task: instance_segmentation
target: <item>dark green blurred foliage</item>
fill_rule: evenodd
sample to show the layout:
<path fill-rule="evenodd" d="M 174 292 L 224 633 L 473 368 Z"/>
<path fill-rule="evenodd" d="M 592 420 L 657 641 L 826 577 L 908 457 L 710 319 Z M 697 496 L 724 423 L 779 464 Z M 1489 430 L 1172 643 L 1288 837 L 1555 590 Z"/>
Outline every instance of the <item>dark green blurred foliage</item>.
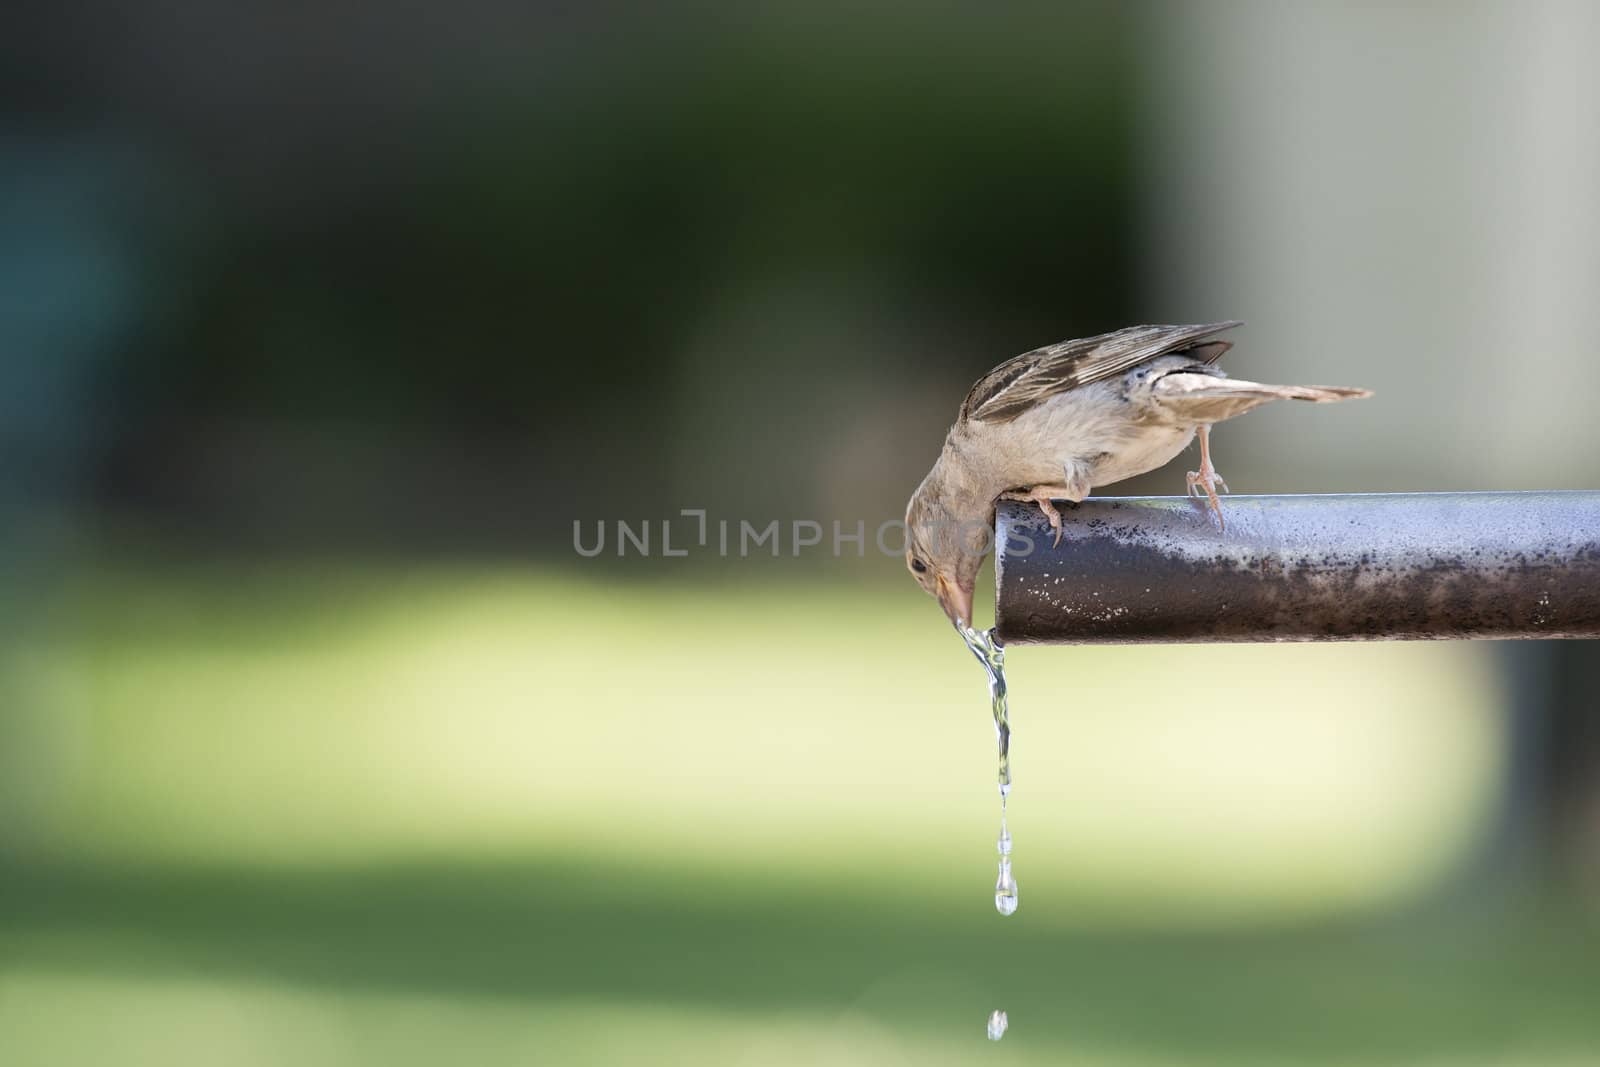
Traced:
<path fill-rule="evenodd" d="M 619 493 L 644 515 L 691 503 L 771 507 L 738 486 L 727 457 L 765 456 L 791 507 L 815 509 L 805 490 L 839 397 L 860 386 L 881 406 L 904 378 L 903 406 L 931 430 L 904 442 L 907 455 L 929 453 L 964 384 L 1002 357 L 1053 339 L 1117 326 L 1136 313 L 1133 47 L 1127 18 L 1112 4 L 997 16 L 975 10 L 871 10 L 848 19 L 800 13 L 642 12 L 611 26 L 566 26 L 555 15 L 524 61 L 473 65 L 464 54 L 399 113 L 363 111 L 370 93 L 320 98 L 302 126 L 182 124 L 158 98 L 143 119 L 171 126 L 166 173 L 188 211 L 170 222 L 170 249 L 142 263 L 163 299 L 143 332 L 113 345 L 108 388 L 117 436 L 101 450 L 104 495 L 123 509 L 224 540 L 489 544 L 566 543 L 568 516 L 615 508 Z M 903 498 L 919 460 L 884 467 L 884 493 Z M 727 322 L 739 322 L 733 351 L 702 357 Z M 263 62 L 289 62 L 271 42 L 246 45 Z M 719 360 L 736 362 L 737 391 L 704 387 L 730 376 Z M 380 84 L 406 75 L 376 64 L 370 77 Z M 929 418 L 926 397 L 946 398 Z"/>

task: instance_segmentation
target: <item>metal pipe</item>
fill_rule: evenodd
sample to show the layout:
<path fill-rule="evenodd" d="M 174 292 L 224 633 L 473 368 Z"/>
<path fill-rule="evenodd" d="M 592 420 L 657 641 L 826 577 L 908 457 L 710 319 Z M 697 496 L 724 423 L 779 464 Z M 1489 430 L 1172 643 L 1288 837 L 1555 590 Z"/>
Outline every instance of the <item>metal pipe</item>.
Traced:
<path fill-rule="evenodd" d="M 1223 532 L 1202 503 L 1185 497 L 1097 498 L 1060 506 L 1064 530 L 1059 547 L 1036 505 L 1002 501 L 996 515 L 996 630 L 1004 643 L 1118 643 L 1600 637 L 1600 492 L 1481 493 L 1231 496 L 1222 498 Z"/>

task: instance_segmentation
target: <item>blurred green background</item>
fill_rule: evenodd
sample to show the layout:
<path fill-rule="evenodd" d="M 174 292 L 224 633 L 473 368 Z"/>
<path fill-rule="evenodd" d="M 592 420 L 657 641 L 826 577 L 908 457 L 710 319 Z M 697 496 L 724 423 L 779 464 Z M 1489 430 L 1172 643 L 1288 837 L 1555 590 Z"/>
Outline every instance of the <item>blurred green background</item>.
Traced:
<path fill-rule="evenodd" d="M 731 558 L 577 554 L 573 523 L 651 522 L 703 507 L 712 519 L 877 525 L 900 515 L 970 380 L 1016 351 L 1135 323 L 1246 319 L 1228 366 L 1258 379 L 1372 386 L 1376 399 L 1336 409 L 1266 410 L 1217 433 L 1217 462 L 1239 492 L 1596 487 L 1595 340 L 1600 333 L 1599 13 L 1583 0 L 1466 4 L 687 5 L 464 4 L 19 6 L 0 14 L 0 1057 L 11 1065 L 521 1062 L 1267 1064 L 1571 1064 L 1599 1062 L 1600 666 L 1591 644 L 1019 649 L 1011 654 L 1018 915 L 993 913 L 994 741 L 981 674 L 897 560 L 873 551 Z M 1114 491 L 1177 493 L 1177 464 Z M 1012 1023 L 998 1047 L 981 1034 L 997 1007 Z"/>

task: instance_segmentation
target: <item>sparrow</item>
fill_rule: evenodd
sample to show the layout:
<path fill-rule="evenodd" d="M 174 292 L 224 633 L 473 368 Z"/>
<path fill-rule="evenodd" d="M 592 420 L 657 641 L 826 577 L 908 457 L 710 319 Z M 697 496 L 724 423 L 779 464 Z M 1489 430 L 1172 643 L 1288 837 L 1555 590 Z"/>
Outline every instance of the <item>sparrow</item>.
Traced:
<path fill-rule="evenodd" d="M 1210 426 L 1280 398 L 1322 403 L 1371 396 L 1370 390 L 1341 387 L 1272 385 L 1229 378 L 1216 364 L 1232 344 L 1214 336 L 1242 323 L 1229 321 L 1209 324 L 1138 326 L 1036 349 L 1002 363 L 979 379 L 965 397 L 936 462 L 910 499 L 906 513 L 907 565 L 918 585 L 934 596 L 957 629 L 969 628 L 977 573 L 990 547 L 997 499 L 1035 502 L 1052 527 L 1059 546 L 1062 527 L 1055 501 L 1080 502 L 1093 488 L 1115 483 L 1167 464 L 1199 437 L 1200 469 L 1186 474 L 1187 494 L 1206 501 L 1221 530 L 1225 529 L 1217 491 L 1229 489 L 1212 464 L 1209 445 Z"/>

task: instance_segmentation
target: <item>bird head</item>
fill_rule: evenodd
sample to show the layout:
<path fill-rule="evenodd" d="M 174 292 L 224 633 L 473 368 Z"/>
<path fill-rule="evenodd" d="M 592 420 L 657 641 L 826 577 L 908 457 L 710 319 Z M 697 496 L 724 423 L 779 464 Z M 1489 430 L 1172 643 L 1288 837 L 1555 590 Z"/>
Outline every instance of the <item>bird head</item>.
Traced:
<path fill-rule="evenodd" d="M 906 518 L 907 538 L 906 563 L 914 579 L 926 592 L 935 597 L 951 622 L 958 628 L 971 626 L 974 589 L 983 559 L 992 545 L 992 504 L 980 515 L 962 515 L 959 509 L 952 509 L 934 474 L 930 474 L 909 502 Z"/>

